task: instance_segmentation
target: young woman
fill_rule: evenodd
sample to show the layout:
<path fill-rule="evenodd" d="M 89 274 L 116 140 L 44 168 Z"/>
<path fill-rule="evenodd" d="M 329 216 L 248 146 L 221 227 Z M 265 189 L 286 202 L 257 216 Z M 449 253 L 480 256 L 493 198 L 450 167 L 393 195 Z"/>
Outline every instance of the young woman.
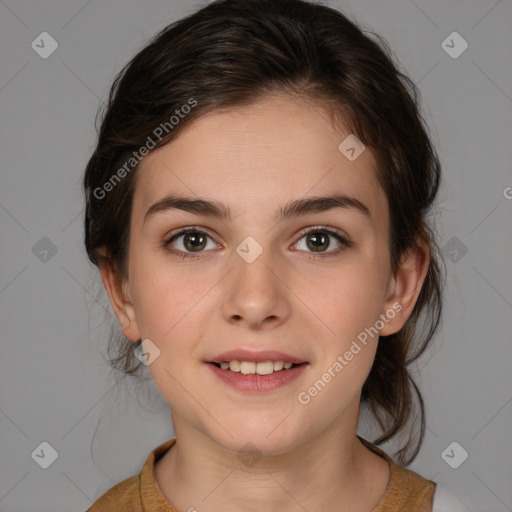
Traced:
<path fill-rule="evenodd" d="M 438 328 L 441 312 L 442 275 L 435 233 L 427 218 L 440 184 L 440 164 L 421 117 L 416 86 L 398 69 L 384 43 L 379 45 L 337 10 L 302 0 L 218 0 L 165 28 L 123 68 L 113 84 L 96 147 L 83 177 L 86 197 L 85 244 L 90 260 L 97 266 L 124 335 L 115 365 L 129 375 L 146 365 L 155 384 L 171 408 L 175 437 L 151 451 L 140 473 L 108 490 L 88 511 L 280 511 L 421 512 L 440 509 L 436 484 L 403 467 L 417 456 L 425 427 L 422 398 L 407 368 L 422 353 Z M 362 410 L 373 416 L 381 434 L 373 443 L 356 434 Z M 398 464 L 375 445 L 391 439 L 402 441 L 396 454 Z"/>

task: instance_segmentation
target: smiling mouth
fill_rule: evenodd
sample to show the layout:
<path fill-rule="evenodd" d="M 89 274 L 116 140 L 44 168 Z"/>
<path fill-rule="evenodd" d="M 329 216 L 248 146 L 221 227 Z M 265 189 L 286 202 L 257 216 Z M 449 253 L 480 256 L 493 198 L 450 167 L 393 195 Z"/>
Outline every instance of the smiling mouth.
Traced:
<path fill-rule="evenodd" d="M 209 363 L 220 369 L 231 372 L 238 373 L 245 375 L 269 375 L 274 373 L 283 372 L 295 367 L 304 365 L 309 363 L 299 363 L 299 364 L 281 361 L 274 361 L 254 362 L 233 360 L 219 363 L 213 362 Z"/>

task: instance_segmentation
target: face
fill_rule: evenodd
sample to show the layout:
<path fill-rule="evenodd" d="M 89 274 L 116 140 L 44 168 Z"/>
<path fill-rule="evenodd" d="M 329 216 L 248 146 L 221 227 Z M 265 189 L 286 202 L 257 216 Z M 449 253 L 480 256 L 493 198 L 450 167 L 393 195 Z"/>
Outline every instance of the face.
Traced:
<path fill-rule="evenodd" d="M 108 290 L 125 335 L 132 340 L 151 339 L 150 351 L 157 347 L 160 353 L 148 367 L 158 389 L 171 407 L 175 425 L 196 429 L 221 446 L 234 450 L 251 441 L 261 452 L 280 453 L 331 429 L 338 431 L 357 422 L 360 391 L 373 363 L 378 337 L 371 328 L 384 335 L 394 333 L 405 323 L 408 306 L 399 313 L 393 306 L 407 299 L 399 294 L 412 288 L 391 273 L 388 241 L 389 219 L 387 199 L 375 180 L 376 163 L 368 147 L 352 162 L 337 148 L 351 131 L 333 128 L 326 113 L 297 98 L 276 94 L 244 108 L 213 112 L 194 122 L 172 142 L 148 155 L 138 170 L 130 230 L 128 277 L 118 298 L 112 288 Z M 295 379 L 268 391 L 242 391 L 221 380 L 209 363 L 219 355 L 239 348 L 255 353 L 274 349 L 306 362 Z M 151 207 L 170 195 L 224 204 L 226 216 L 215 216 L 204 210 L 187 211 L 177 208 Z M 290 203 L 333 195 L 351 197 L 340 206 L 289 210 Z M 107 273 L 101 273 L 108 287 Z"/>

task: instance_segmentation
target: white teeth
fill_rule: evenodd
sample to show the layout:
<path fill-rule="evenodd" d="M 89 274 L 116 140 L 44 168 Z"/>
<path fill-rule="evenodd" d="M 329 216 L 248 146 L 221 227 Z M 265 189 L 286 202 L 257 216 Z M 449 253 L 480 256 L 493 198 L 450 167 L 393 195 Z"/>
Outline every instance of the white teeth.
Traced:
<path fill-rule="evenodd" d="M 267 375 L 273 373 L 273 364 L 270 360 L 266 362 L 259 362 L 256 364 L 256 368 L 255 370 L 258 375 Z"/>
<path fill-rule="evenodd" d="M 232 371 L 236 372 L 240 372 L 241 370 L 241 365 L 240 361 L 235 361 L 228 362 L 228 368 Z"/>
<path fill-rule="evenodd" d="M 252 362 L 247 362 L 243 361 L 241 362 L 240 363 L 240 370 L 242 374 L 252 374 L 256 373 L 256 363 Z"/>
<path fill-rule="evenodd" d="M 275 361 L 273 364 L 273 369 L 274 371 L 278 371 L 282 370 L 284 366 L 284 362 L 282 361 Z"/>
<path fill-rule="evenodd" d="M 249 374 L 268 375 L 274 372 L 293 367 L 293 362 L 275 361 L 268 361 L 255 363 L 255 362 L 233 360 L 228 362 L 221 362 L 219 367 L 225 370 L 229 369 L 231 371 L 236 372 L 240 372 L 243 374 Z"/>

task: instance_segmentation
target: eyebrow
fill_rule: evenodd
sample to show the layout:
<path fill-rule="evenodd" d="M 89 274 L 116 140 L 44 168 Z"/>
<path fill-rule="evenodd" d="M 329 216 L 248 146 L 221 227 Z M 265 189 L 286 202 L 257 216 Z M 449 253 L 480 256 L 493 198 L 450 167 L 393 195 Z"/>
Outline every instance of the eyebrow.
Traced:
<path fill-rule="evenodd" d="M 272 220 L 277 222 L 302 215 L 325 212 L 335 208 L 340 208 L 352 210 L 361 213 L 372 223 L 374 222 L 369 209 L 364 203 L 353 197 L 341 193 L 338 193 L 326 196 L 317 196 L 301 199 L 291 201 L 277 211 Z M 170 210 L 179 210 L 188 212 L 196 215 L 231 220 L 229 207 L 219 202 L 202 198 L 193 198 L 174 195 L 167 195 L 150 206 L 144 217 L 144 224 L 148 218 L 158 213 Z"/>

